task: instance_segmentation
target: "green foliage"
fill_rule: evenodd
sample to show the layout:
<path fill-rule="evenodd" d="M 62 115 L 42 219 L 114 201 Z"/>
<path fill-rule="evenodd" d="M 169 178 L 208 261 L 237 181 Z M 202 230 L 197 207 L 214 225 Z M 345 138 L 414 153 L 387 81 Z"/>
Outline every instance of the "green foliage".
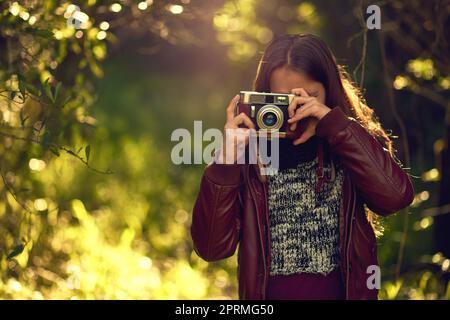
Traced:
<path fill-rule="evenodd" d="M 24 249 L 24 245 L 22 244 L 20 244 L 13 248 L 13 250 L 8 254 L 7 259 L 9 260 L 22 253 Z"/>
<path fill-rule="evenodd" d="M 0 125 L 0 133 L 2 140 L 0 147 L 1 161 L 0 165 L 4 186 L 1 190 L 3 195 L 0 232 L 6 236 L 0 242 L 0 252 L 12 251 L 9 257 L 17 255 L 25 249 L 21 247 L 11 247 L 22 238 L 27 242 L 31 241 L 35 220 L 39 219 L 42 210 L 37 209 L 35 200 L 42 197 L 42 182 L 36 179 L 34 173 L 39 171 L 50 162 L 53 156 L 60 156 L 61 152 L 73 153 L 72 146 L 79 144 L 91 133 L 95 119 L 86 114 L 94 100 L 90 79 L 91 75 L 81 68 L 75 68 L 75 72 L 65 73 L 65 68 L 70 69 L 70 65 L 76 66 L 85 61 L 95 64 L 99 61 L 91 51 L 106 47 L 103 41 L 99 41 L 94 34 L 80 40 L 74 36 L 75 30 L 69 27 L 63 15 L 69 4 L 63 1 L 37 1 L 32 5 L 22 5 L 17 2 L 3 2 L 0 6 L 0 44 L 2 48 L 0 58 L 0 106 L 2 118 Z M 38 202 L 41 208 L 45 206 L 43 201 Z M 87 159 L 78 158 L 87 164 Z M 26 189 L 30 192 L 19 192 Z"/>

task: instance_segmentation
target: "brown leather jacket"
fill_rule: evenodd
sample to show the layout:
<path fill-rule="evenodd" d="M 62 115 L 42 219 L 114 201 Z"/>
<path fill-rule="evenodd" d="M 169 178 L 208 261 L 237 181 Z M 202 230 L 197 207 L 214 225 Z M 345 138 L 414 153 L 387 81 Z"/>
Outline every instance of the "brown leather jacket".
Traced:
<path fill-rule="evenodd" d="M 339 221 L 341 263 L 340 268 L 345 286 L 347 299 L 377 299 L 378 290 L 368 288 L 366 284 L 370 275 L 367 271 L 368 266 L 377 264 L 377 245 L 374 232 L 366 217 L 364 204 L 375 213 L 384 216 L 394 213 L 407 206 L 412 202 L 414 195 L 413 185 L 409 177 L 383 146 L 358 123 L 352 118 L 346 116 L 340 107 L 336 107 L 320 120 L 316 128 L 316 134 L 328 144 L 330 152 L 339 157 L 345 168 L 345 174 Z M 265 299 L 269 275 L 270 259 L 270 231 L 268 219 L 267 192 L 267 183 L 261 181 L 257 165 L 227 164 L 212 163 L 206 167 L 202 179 L 199 193 L 193 211 L 191 234 L 196 253 L 206 261 L 215 261 L 233 256 L 239 243 L 238 259 L 239 299 Z"/>

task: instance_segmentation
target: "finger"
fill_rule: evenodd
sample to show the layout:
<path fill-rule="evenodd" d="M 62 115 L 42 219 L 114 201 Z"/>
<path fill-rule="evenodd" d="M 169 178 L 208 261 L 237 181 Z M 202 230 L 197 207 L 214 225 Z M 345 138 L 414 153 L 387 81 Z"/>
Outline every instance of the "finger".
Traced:
<path fill-rule="evenodd" d="M 299 138 L 293 141 L 294 146 L 295 145 L 298 145 L 305 142 L 314 135 L 314 133 L 313 129 L 308 129 L 303 132 L 303 133 Z"/>
<path fill-rule="evenodd" d="M 312 103 L 310 104 L 306 104 L 301 107 L 302 108 L 297 109 L 294 115 L 294 116 L 289 119 L 288 118 L 288 123 L 293 124 L 291 123 L 295 123 L 306 117 L 311 116 L 314 110 L 314 104 Z"/>
<path fill-rule="evenodd" d="M 288 123 L 292 123 L 291 127 L 290 125 L 291 131 L 295 131 L 297 127 L 297 123 L 302 119 L 307 117 L 309 116 L 303 116 L 304 113 L 309 111 L 306 110 L 311 107 L 311 103 L 307 103 L 307 104 L 301 106 L 301 108 L 298 108 L 295 113 L 294 117 L 290 119 L 288 119 Z"/>
<path fill-rule="evenodd" d="M 227 121 L 229 121 L 233 120 L 235 114 L 235 110 L 238 102 L 240 98 L 240 95 L 238 94 L 234 96 L 230 102 L 229 105 L 226 110 L 227 117 Z"/>
<path fill-rule="evenodd" d="M 298 95 L 305 97 L 308 97 L 309 95 L 304 88 L 295 88 L 291 90 L 292 93 Z"/>
<path fill-rule="evenodd" d="M 291 117 L 295 114 L 295 110 L 296 110 L 299 104 L 303 104 L 309 101 L 310 97 L 305 97 L 297 96 L 296 98 L 295 96 L 288 107 L 288 111 L 289 117 Z"/>
<path fill-rule="evenodd" d="M 295 131 L 297 127 L 297 122 L 295 122 L 290 126 L 290 130 L 292 131 Z"/>
<path fill-rule="evenodd" d="M 255 127 L 253 123 L 249 117 L 244 113 L 241 113 L 231 121 L 237 125 L 243 124 L 248 128 L 254 129 Z"/>

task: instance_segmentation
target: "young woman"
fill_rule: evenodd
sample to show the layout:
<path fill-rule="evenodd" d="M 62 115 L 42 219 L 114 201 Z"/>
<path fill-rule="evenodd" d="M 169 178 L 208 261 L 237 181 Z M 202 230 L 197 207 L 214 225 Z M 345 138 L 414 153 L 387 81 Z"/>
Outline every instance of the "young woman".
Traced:
<path fill-rule="evenodd" d="M 233 256 L 239 243 L 238 260 L 239 299 L 377 299 L 378 290 L 372 278 L 377 261 L 376 238 L 372 225 L 374 213 L 383 216 L 396 212 L 412 203 L 414 192 L 411 181 L 394 157 L 392 143 L 371 109 L 364 102 L 324 42 L 316 36 L 305 34 L 279 36 L 268 45 L 259 64 L 253 90 L 261 92 L 292 93 L 297 95 L 289 107 L 289 121 L 292 131 L 300 121 L 307 121 L 307 127 L 297 140 L 280 139 L 280 168 L 276 175 L 262 176 L 256 164 L 222 164 L 215 162 L 206 167 L 193 211 L 191 233 L 196 253 L 207 261 L 214 261 Z M 235 96 L 227 109 L 226 129 L 242 127 L 254 128 L 252 121 L 245 114 L 233 115 L 239 96 Z"/>

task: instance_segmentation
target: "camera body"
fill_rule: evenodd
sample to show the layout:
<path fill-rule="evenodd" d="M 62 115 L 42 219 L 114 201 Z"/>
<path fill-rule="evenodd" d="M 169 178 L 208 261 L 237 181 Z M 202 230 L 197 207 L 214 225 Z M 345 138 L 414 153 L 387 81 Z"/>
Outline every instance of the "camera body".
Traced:
<path fill-rule="evenodd" d="M 269 135 L 274 132 L 278 133 L 280 138 L 288 138 L 295 139 L 299 137 L 305 129 L 307 124 L 307 119 L 303 119 L 297 123 L 297 128 L 293 131 L 290 130 L 290 125 L 287 121 L 289 118 L 288 107 L 296 95 L 292 94 L 274 93 L 247 91 L 240 91 L 240 99 L 236 108 L 236 114 L 245 113 L 252 121 L 254 123 L 257 134 L 262 131 L 264 131 Z"/>

